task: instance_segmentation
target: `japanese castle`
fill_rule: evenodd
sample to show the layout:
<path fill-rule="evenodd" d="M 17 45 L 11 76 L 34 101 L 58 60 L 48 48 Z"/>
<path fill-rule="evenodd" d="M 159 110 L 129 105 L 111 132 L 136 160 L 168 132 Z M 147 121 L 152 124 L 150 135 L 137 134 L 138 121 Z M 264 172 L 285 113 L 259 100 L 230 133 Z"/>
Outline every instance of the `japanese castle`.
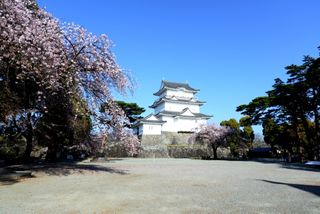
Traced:
<path fill-rule="evenodd" d="M 195 95 L 199 90 L 191 87 L 186 83 L 178 83 L 166 81 L 161 81 L 160 90 L 153 94 L 159 98 L 149 107 L 154 109 L 154 113 L 149 115 L 138 121 L 135 127 L 134 131 L 138 136 L 147 135 L 160 135 L 164 132 L 173 132 L 177 133 L 186 132 L 191 132 L 193 131 L 202 124 L 206 124 L 207 120 L 211 118 L 211 115 L 207 115 L 200 113 L 200 108 L 205 102 L 196 99 Z"/>

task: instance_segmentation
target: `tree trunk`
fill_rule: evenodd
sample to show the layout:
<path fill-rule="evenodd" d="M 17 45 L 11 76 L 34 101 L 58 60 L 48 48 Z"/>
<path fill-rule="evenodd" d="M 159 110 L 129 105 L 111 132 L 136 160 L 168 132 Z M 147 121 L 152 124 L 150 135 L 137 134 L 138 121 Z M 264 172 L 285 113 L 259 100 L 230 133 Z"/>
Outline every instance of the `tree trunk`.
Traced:
<path fill-rule="evenodd" d="M 61 151 L 60 144 L 62 140 L 58 135 L 58 131 L 56 130 L 55 134 L 54 132 L 51 139 L 49 143 L 47 153 L 46 160 L 50 162 L 55 162 L 59 158 L 58 156 L 58 152 Z"/>
<path fill-rule="evenodd" d="M 310 130 L 309 125 L 307 119 L 303 119 L 303 125 L 304 129 L 308 144 L 306 145 L 304 145 L 305 152 L 307 152 L 307 157 L 309 160 L 313 160 L 314 152 L 312 146 L 313 148 L 313 137 L 314 137 L 311 131 Z"/>
<path fill-rule="evenodd" d="M 26 133 L 27 131 L 26 138 L 26 149 L 24 155 L 24 159 L 28 161 L 29 159 L 30 161 L 30 156 L 32 151 L 33 135 L 33 130 L 31 118 L 31 113 L 29 113 L 31 112 L 27 113 L 27 129 Z"/>
<path fill-rule="evenodd" d="M 212 145 L 213 154 L 213 158 L 215 161 L 218 157 L 217 156 L 217 147 L 213 146 Z"/>
<path fill-rule="evenodd" d="M 293 144 L 296 145 L 296 154 L 298 157 L 298 161 L 301 162 L 302 158 L 301 149 L 302 141 L 299 135 L 299 124 L 298 120 L 295 120 L 293 123 L 294 129 L 296 136 L 297 142 Z"/>
<path fill-rule="evenodd" d="M 319 90 L 316 89 L 318 88 L 313 88 L 313 92 L 312 90 L 313 96 L 313 108 L 314 118 L 315 132 L 315 138 L 314 153 L 316 159 L 319 160 L 320 160 L 320 134 L 319 113 L 318 109 L 319 97 Z"/>
<path fill-rule="evenodd" d="M 315 148 L 316 152 L 315 150 L 316 158 L 318 160 L 320 160 L 320 135 L 319 118 L 319 114 L 317 110 L 314 111 L 315 117 L 314 115 L 315 119 L 314 119 L 316 136 L 315 143 L 316 143 Z"/>
<path fill-rule="evenodd" d="M 53 143 L 55 142 L 50 142 L 50 144 L 49 144 L 46 156 L 46 161 L 51 162 L 53 162 L 57 160 L 57 155 L 58 149 L 57 149 L 55 144 Z"/>
<path fill-rule="evenodd" d="M 288 154 L 287 152 L 287 162 L 291 163 L 292 161 L 292 156 L 293 152 L 292 147 L 288 147 L 287 150 Z"/>

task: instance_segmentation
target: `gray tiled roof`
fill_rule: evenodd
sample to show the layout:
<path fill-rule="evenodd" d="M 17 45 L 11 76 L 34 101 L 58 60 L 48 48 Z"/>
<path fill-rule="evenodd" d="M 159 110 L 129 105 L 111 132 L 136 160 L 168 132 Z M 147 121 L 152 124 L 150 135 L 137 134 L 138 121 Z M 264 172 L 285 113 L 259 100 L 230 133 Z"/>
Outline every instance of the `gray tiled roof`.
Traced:
<path fill-rule="evenodd" d="M 164 86 L 168 87 L 169 88 L 180 88 L 180 87 L 184 88 L 188 90 L 195 91 L 200 91 L 197 89 L 195 89 L 189 86 L 189 84 L 185 83 L 180 83 L 165 81 L 163 80 L 162 82 Z"/>
<path fill-rule="evenodd" d="M 158 120 L 150 120 L 149 118 L 155 115 L 153 114 L 149 114 L 149 115 L 139 120 L 140 122 L 151 123 L 158 123 L 162 124 L 166 122 L 167 121 L 164 121 L 160 120 L 156 117 Z"/>
<path fill-rule="evenodd" d="M 146 120 L 142 119 L 138 121 L 141 123 L 147 123 L 158 124 L 162 124 L 166 122 L 167 121 L 155 120 Z"/>
<path fill-rule="evenodd" d="M 198 100 L 193 101 L 185 99 L 176 99 L 176 100 L 164 97 L 162 98 L 161 98 L 157 100 L 150 106 L 148 107 L 153 108 L 154 108 L 160 104 L 161 103 L 165 101 L 177 103 L 182 103 L 193 104 L 197 104 L 201 105 L 206 102 L 202 101 L 198 101 Z"/>
<path fill-rule="evenodd" d="M 185 110 L 184 110 L 181 112 L 164 111 L 160 112 L 155 116 L 163 115 L 176 116 L 178 116 L 185 112 Z M 211 118 L 212 116 L 213 115 L 208 115 L 200 113 L 191 113 L 195 115 L 193 116 L 186 116 L 182 115 L 182 116 L 187 117 L 196 117 Z"/>
<path fill-rule="evenodd" d="M 196 89 L 195 89 L 190 86 L 188 85 L 190 84 L 184 83 L 179 83 L 166 81 L 162 80 L 162 87 L 155 93 L 153 94 L 159 96 L 164 90 L 164 88 L 170 88 L 172 89 L 183 88 L 189 91 L 196 92 L 200 90 Z"/>
<path fill-rule="evenodd" d="M 134 127 L 136 127 L 142 124 L 158 124 L 162 125 L 162 124 L 166 123 L 166 121 L 158 120 L 148 120 L 148 118 L 150 115 L 147 116 L 141 119 L 137 120 L 133 126 Z"/>

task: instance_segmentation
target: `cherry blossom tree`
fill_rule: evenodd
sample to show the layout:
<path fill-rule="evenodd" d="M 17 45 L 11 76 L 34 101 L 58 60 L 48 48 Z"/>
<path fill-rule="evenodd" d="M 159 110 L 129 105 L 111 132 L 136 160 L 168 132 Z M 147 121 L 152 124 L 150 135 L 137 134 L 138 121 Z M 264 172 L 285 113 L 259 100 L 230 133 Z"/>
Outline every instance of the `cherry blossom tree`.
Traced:
<path fill-rule="evenodd" d="M 196 131 L 191 137 L 192 142 L 195 143 L 206 144 L 207 146 L 212 148 L 213 154 L 213 158 L 217 160 L 217 149 L 222 146 L 226 146 L 226 139 L 227 135 L 232 131 L 227 127 L 222 126 L 220 127 L 215 125 L 215 124 L 212 124 L 208 125 L 203 125 L 199 127 Z"/>
<path fill-rule="evenodd" d="M 64 50 L 61 31 L 58 22 L 44 11 L 38 8 L 35 2 L 30 0 L 3 0 L 0 4 L 0 68 L 1 106 L 1 118 L 5 123 L 9 120 L 19 120 L 21 124 L 21 131 L 25 136 L 27 144 L 25 156 L 29 156 L 32 150 L 33 130 L 37 120 L 46 109 L 44 91 L 58 87 L 59 75 L 63 70 L 61 66 L 65 60 L 60 53 Z"/>
<path fill-rule="evenodd" d="M 106 143 L 105 143 L 108 148 L 108 142 L 112 142 L 114 146 L 124 149 L 126 154 L 130 156 L 138 155 L 140 148 L 140 142 L 136 135 L 133 134 L 131 129 L 127 127 L 129 120 L 125 113 L 119 105 L 117 105 L 116 100 L 110 99 L 106 101 L 108 102 L 104 102 L 98 116 L 99 122 L 97 125 L 98 129 L 104 134 L 102 135 L 107 135 Z M 99 149 L 104 149 L 103 147 Z"/>
<path fill-rule="evenodd" d="M 83 114 L 82 108 L 83 100 L 87 109 L 86 114 L 90 114 L 95 127 L 106 133 L 115 135 L 120 139 L 127 139 L 128 148 L 132 148 L 137 144 L 137 140 L 124 129 L 121 122 L 126 119 L 121 109 L 113 103 L 112 90 L 124 94 L 133 87 L 130 76 L 118 65 L 115 58 L 110 49 L 112 44 L 106 35 L 96 36 L 85 29 L 72 23 L 61 23 L 55 18 L 44 10 L 38 7 L 34 0 L 1 0 L 0 5 L 0 85 L 1 91 L 0 120 L 6 124 L 6 120 L 14 118 L 18 115 L 24 115 L 27 138 L 27 155 L 31 153 L 33 134 L 33 130 L 36 126 L 36 121 L 48 112 L 47 103 L 51 96 L 64 96 L 69 99 L 73 98 L 73 110 L 72 115 L 76 118 L 79 114 Z M 99 110 L 101 103 L 110 103 L 107 113 L 102 114 Z"/>

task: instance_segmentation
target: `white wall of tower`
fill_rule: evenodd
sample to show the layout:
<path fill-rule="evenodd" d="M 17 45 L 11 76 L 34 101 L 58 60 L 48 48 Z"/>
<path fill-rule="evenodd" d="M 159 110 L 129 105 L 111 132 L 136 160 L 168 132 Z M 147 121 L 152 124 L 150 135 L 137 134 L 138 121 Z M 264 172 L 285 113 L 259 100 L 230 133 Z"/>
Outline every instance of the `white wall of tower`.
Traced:
<path fill-rule="evenodd" d="M 164 110 L 167 111 L 180 112 L 186 108 L 189 108 L 191 112 L 195 113 L 199 113 L 200 112 L 200 108 L 199 104 L 193 103 L 195 104 L 187 103 L 189 104 L 179 103 L 174 103 L 166 102 L 164 106 Z"/>

